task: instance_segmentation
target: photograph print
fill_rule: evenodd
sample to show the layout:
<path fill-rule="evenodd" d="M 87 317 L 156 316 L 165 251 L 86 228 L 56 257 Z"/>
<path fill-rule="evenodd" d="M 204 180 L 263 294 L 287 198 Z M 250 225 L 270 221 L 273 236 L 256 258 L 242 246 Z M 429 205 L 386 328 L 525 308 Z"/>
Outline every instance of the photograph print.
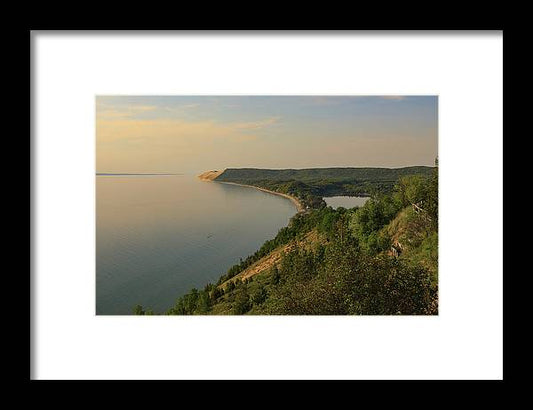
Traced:
<path fill-rule="evenodd" d="M 438 315 L 438 96 L 399 95 L 189 96 L 124 96 L 96 95 L 96 284 L 95 295 L 96 315 Z"/>

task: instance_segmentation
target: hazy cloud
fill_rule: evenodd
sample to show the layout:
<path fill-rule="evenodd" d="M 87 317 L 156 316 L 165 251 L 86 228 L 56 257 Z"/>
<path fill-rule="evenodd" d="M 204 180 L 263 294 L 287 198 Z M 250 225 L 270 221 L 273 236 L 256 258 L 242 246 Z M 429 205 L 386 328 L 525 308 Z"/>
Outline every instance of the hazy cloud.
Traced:
<path fill-rule="evenodd" d="M 96 112 L 98 119 L 104 120 L 109 119 L 124 119 L 131 118 L 143 113 L 154 111 L 159 107 L 151 105 L 134 105 L 127 107 L 121 108 L 109 107 L 104 104 L 98 104 L 97 107 Z"/>
<path fill-rule="evenodd" d="M 231 124 L 229 125 L 232 126 L 236 129 L 261 129 L 274 124 L 278 122 L 282 118 L 280 117 L 273 117 L 263 120 L 256 121 L 250 122 L 242 122 Z"/>

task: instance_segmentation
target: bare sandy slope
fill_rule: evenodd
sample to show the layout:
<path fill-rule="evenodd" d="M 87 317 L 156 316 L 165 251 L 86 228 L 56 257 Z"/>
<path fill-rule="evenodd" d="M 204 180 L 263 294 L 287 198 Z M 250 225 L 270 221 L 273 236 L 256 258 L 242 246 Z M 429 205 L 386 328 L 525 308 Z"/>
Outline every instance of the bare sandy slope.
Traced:
<path fill-rule="evenodd" d="M 256 262 L 234 277 L 221 284 L 220 287 L 224 288 L 229 281 L 233 281 L 238 279 L 245 280 L 258 274 L 267 273 L 275 265 L 279 265 L 282 256 L 298 246 L 300 248 L 309 250 L 312 249 L 319 244 L 324 244 L 327 240 L 319 234 L 315 229 L 307 234 L 305 236 L 301 241 L 293 241 L 286 245 L 283 245 L 277 248 Z"/>
<path fill-rule="evenodd" d="M 224 172 L 224 170 L 220 171 L 214 170 L 210 171 L 207 171 L 199 175 L 198 176 L 199 179 L 205 181 L 212 181 Z"/>

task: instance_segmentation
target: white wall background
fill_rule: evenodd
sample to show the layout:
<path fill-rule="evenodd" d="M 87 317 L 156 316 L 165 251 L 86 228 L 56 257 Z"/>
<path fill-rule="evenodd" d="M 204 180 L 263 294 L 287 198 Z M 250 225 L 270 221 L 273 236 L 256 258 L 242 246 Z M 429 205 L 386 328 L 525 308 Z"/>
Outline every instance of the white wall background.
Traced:
<path fill-rule="evenodd" d="M 201 34 L 152 34 L 132 35 L 34 32 L 33 37 L 35 149 L 36 241 L 34 282 L 33 378 L 48 379 L 502 379 L 502 183 L 502 33 L 438 34 L 365 33 L 242 35 Z M 434 317 L 95 317 L 94 98 L 96 94 L 255 94 L 356 94 L 360 95 L 439 94 L 440 236 L 440 315 Z"/>

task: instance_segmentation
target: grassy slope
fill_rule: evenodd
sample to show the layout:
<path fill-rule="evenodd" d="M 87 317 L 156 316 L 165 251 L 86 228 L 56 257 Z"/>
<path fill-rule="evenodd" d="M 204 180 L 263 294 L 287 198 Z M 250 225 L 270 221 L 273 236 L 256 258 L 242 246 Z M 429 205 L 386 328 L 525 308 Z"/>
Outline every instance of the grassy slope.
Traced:
<path fill-rule="evenodd" d="M 435 286 L 438 280 L 438 234 L 423 216 L 415 212 L 412 207 L 407 207 L 398 213 L 398 214 L 383 230 L 391 239 L 392 245 L 401 250 L 400 258 L 406 261 L 412 266 L 423 266 L 431 272 L 432 281 Z"/>

